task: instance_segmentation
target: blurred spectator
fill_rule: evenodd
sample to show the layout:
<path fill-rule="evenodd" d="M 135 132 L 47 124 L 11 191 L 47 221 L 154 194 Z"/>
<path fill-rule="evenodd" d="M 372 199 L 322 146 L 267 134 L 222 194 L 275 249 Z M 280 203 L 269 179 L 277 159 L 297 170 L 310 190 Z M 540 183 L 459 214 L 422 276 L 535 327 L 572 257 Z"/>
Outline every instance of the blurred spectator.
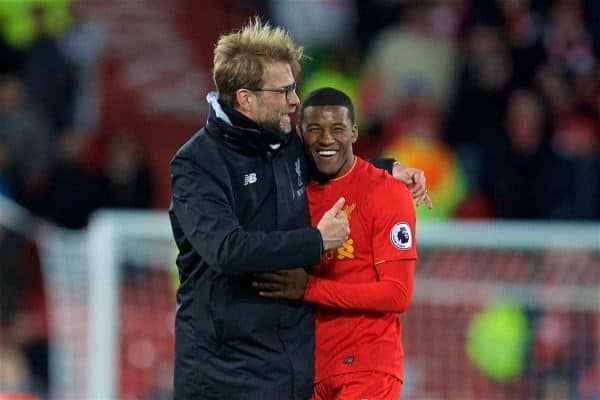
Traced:
<path fill-rule="evenodd" d="M 73 131 L 65 131 L 59 136 L 56 147 L 56 154 L 54 162 L 50 170 L 48 180 L 43 191 L 39 195 L 34 204 L 34 208 L 41 214 L 60 226 L 73 229 L 84 228 L 87 224 L 89 215 L 94 210 L 108 204 L 108 196 L 101 176 L 87 169 L 86 160 L 89 141 L 89 134 Z"/>
<path fill-rule="evenodd" d="M 481 184 L 484 193 L 492 202 L 499 218 L 533 218 L 542 216 L 546 192 L 542 182 L 539 178 L 548 166 L 548 156 L 544 140 L 546 135 L 544 122 L 545 118 L 541 100 L 537 94 L 529 90 L 519 89 L 510 95 L 507 113 L 504 124 L 505 136 L 500 137 L 486 148 L 486 162 L 484 166 Z"/>
<path fill-rule="evenodd" d="M 362 51 L 369 47 L 375 36 L 380 32 L 396 22 L 403 13 L 408 12 L 416 1 L 403 1 L 374 0 L 370 1 L 355 1 L 357 5 L 358 15 L 357 39 Z M 419 2 L 422 3 L 428 3 L 428 11 L 426 16 L 427 22 L 430 26 L 431 32 L 435 35 L 451 37 L 458 35 L 463 28 L 470 11 L 468 1 L 462 0 L 426 1 Z"/>
<path fill-rule="evenodd" d="M 563 120 L 573 113 L 577 105 L 575 97 L 572 88 L 568 82 L 558 70 L 548 65 L 543 65 L 537 72 L 535 79 L 536 86 L 544 96 L 554 123 L 556 123 Z"/>
<path fill-rule="evenodd" d="M 417 218 L 447 218 L 452 216 L 456 208 L 463 200 L 468 190 L 468 186 L 462 166 L 455 152 L 448 144 L 441 140 L 441 115 L 435 104 L 428 99 L 419 87 L 414 87 L 410 91 L 406 101 L 396 112 L 383 122 L 383 130 L 381 135 L 378 139 L 385 155 L 394 157 L 407 165 L 413 165 L 417 168 L 423 169 L 426 175 L 430 194 L 435 200 L 435 206 L 433 210 L 426 210 L 422 207 L 416 209 Z"/>
<path fill-rule="evenodd" d="M 153 198 L 153 181 L 144 156 L 141 144 L 132 133 L 124 130 L 110 137 L 107 156 L 104 165 L 105 182 L 108 198 L 108 206 L 118 208 L 150 208 Z"/>
<path fill-rule="evenodd" d="M 456 209 L 463 200 L 468 190 L 468 184 L 465 178 L 463 168 L 453 149 L 440 139 L 425 136 L 413 135 L 406 135 L 389 144 L 382 153 L 386 157 L 392 157 L 407 165 L 411 165 L 423 170 L 426 174 L 430 197 L 435 200 L 435 207 L 431 210 L 420 207 L 416 208 L 417 219 L 438 218 L 448 218 L 452 217 Z"/>
<path fill-rule="evenodd" d="M 596 68 L 592 70 L 575 73 L 571 78 L 571 86 L 572 84 L 574 94 L 580 110 L 589 113 L 593 113 L 595 100 L 598 93 L 600 93 L 600 69 Z M 600 117 L 600 113 L 596 116 Z"/>
<path fill-rule="evenodd" d="M 100 95 L 99 90 L 100 59 L 105 39 L 105 30 L 103 25 L 91 15 L 89 10 L 85 8 L 81 0 L 74 0 L 70 4 L 71 15 L 73 22 L 69 29 L 60 36 L 58 44 L 69 62 L 74 66 L 77 84 L 74 103 L 73 125 L 75 129 L 83 129 L 92 133 L 98 128 L 99 120 Z"/>
<path fill-rule="evenodd" d="M 0 77 L 0 145 L 3 149 L 0 156 L 0 168 L 5 183 L 13 194 L 25 202 L 32 186 L 38 185 L 50 162 L 53 144 L 51 127 L 41 112 L 28 101 L 23 84 L 16 76 L 7 75 Z"/>
<path fill-rule="evenodd" d="M 576 115 L 571 117 L 558 127 L 552 137 L 552 161 L 545 169 L 540 178 L 548 188 L 543 209 L 544 217 L 555 219 L 600 219 L 600 136 L 598 124 L 591 118 L 583 115 Z"/>
<path fill-rule="evenodd" d="M 340 0 L 334 1 L 322 0 L 299 1 L 295 0 L 270 0 L 269 11 L 275 25 L 285 26 L 296 42 L 308 47 L 329 47 L 347 41 L 354 41 L 353 34 L 357 18 L 356 9 L 352 0 Z"/>
<path fill-rule="evenodd" d="M 381 151 L 398 139 L 406 135 L 411 135 L 419 137 L 422 139 L 439 138 L 441 134 L 441 113 L 434 103 L 427 98 L 423 88 L 417 82 L 406 89 L 409 91 L 407 98 L 403 104 L 399 105 L 397 109 L 386 118 L 370 128 L 376 129 L 368 138 L 361 139 L 362 143 L 358 143 L 357 147 L 366 157 L 375 157 L 379 155 Z"/>
<path fill-rule="evenodd" d="M 454 40 L 457 40 L 459 35 L 464 27 L 468 16 L 469 10 L 465 0 L 445 0 L 443 1 L 436 1 L 432 2 L 432 6 L 429 11 L 428 16 L 432 31 L 437 35 L 443 37 L 450 37 Z"/>
<path fill-rule="evenodd" d="M 544 45 L 549 56 L 551 63 L 566 72 L 571 73 L 578 73 L 590 71 L 594 67 L 595 63 L 592 40 L 583 18 L 583 11 L 580 1 L 576 0 L 556 0 L 552 6 L 549 15 L 548 24 L 544 36 Z"/>
<path fill-rule="evenodd" d="M 510 92 L 513 72 L 513 67 L 509 52 L 499 30 L 491 26 L 481 25 L 476 25 L 468 31 L 465 46 L 463 50 L 464 57 L 462 63 L 458 84 L 458 92 L 448 117 L 446 138 L 455 148 L 467 172 L 470 185 L 474 188 L 480 187 L 484 161 L 484 149 L 489 147 L 497 138 L 502 136 L 502 126 L 498 122 L 503 120 L 506 107 L 506 100 Z"/>
<path fill-rule="evenodd" d="M 45 113 L 53 128 L 55 134 L 72 125 L 74 104 L 77 84 L 73 68 L 71 64 L 60 51 L 56 41 L 47 29 L 44 20 L 44 7 L 36 6 L 32 9 L 32 13 L 36 34 L 36 39 L 26 53 L 25 58 L 24 76 L 30 99 L 38 105 Z"/>
<path fill-rule="evenodd" d="M 420 86 L 429 100 L 444 110 L 453 94 L 453 83 L 457 60 L 452 42 L 437 35 L 428 16 L 432 6 L 428 3 L 413 3 L 395 24 L 380 32 L 374 39 L 365 58 L 361 98 L 361 110 L 367 120 L 382 120 L 389 116 L 406 99 L 410 87 L 416 85 Z"/>
<path fill-rule="evenodd" d="M 546 56 L 542 42 L 542 38 L 543 22 L 540 16 L 536 14 L 529 4 L 529 0 L 513 0 L 509 1 L 501 0 L 495 0 L 502 14 L 504 34 L 509 48 L 513 62 L 513 82 L 515 86 L 529 86 L 539 66 L 545 61 Z"/>
<path fill-rule="evenodd" d="M 413 135 L 429 139 L 437 139 L 441 137 L 441 114 L 439 110 L 433 102 L 427 98 L 422 87 L 415 85 L 412 87 L 408 87 L 408 96 L 406 101 L 388 118 L 383 123 L 383 128 L 380 140 L 385 143 L 406 134 Z"/>

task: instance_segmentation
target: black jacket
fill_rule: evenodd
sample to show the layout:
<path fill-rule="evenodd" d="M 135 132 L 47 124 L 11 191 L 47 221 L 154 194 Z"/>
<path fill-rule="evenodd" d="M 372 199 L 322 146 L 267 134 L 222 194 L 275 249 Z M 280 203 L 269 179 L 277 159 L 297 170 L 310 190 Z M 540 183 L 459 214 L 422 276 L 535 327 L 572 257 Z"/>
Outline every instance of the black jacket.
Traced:
<path fill-rule="evenodd" d="M 310 225 L 305 189 L 308 176 L 308 168 L 302 142 L 295 132 L 284 136 L 263 128 L 232 109 L 210 110 L 207 125 L 192 137 L 177 153 L 171 162 L 172 201 L 169 213 L 174 235 L 179 251 L 177 262 L 181 284 L 177 294 L 175 361 L 175 399 L 189 399 L 307 399 L 312 393 L 314 352 L 314 316 L 310 305 L 301 302 L 263 299 L 251 286 L 253 272 L 274 270 L 287 267 L 310 266 L 319 262 L 322 250 L 321 234 Z M 216 115 L 224 110 L 231 123 Z"/>

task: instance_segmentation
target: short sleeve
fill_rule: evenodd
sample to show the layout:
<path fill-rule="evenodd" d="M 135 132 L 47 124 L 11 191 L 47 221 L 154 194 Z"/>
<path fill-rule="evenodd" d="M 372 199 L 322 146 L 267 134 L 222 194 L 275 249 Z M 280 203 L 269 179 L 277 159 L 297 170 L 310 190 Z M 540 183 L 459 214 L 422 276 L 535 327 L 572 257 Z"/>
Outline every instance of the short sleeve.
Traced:
<path fill-rule="evenodd" d="M 409 190 L 404 184 L 390 177 L 377 187 L 377 196 L 371 196 L 373 203 L 371 209 L 375 214 L 373 218 L 373 255 L 375 264 L 396 260 L 417 259 L 416 240 L 416 222 L 414 206 Z"/>

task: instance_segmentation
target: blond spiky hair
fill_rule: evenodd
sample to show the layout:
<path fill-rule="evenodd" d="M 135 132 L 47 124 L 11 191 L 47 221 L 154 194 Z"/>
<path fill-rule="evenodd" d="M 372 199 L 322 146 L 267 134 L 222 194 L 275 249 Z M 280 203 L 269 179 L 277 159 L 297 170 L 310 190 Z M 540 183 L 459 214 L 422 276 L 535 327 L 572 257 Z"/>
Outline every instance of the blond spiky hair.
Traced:
<path fill-rule="evenodd" d="M 258 17 L 254 17 L 250 22 L 239 31 L 221 36 L 214 50 L 213 67 L 213 81 L 219 93 L 221 103 L 226 106 L 234 108 L 236 104 L 235 95 L 236 91 L 241 88 L 260 88 L 263 84 L 263 62 L 271 60 L 289 63 L 293 74 L 296 78 L 300 70 L 300 61 L 303 55 L 303 48 L 296 46 L 287 31 L 280 27 L 272 27 L 267 23 L 263 23 Z"/>

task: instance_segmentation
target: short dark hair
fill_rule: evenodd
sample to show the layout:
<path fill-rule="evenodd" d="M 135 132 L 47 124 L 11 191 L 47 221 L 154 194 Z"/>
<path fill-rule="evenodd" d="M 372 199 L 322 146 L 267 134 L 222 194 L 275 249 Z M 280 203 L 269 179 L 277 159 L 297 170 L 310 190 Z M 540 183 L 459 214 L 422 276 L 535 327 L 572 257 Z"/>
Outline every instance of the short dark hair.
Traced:
<path fill-rule="evenodd" d="M 310 92 L 304 99 L 301 104 L 299 119 L 301 124 L 303 115 L 305 109 L 312 106 L 342 106 L 347 108 L 349 117 L 352 124 L 354 124 L 354 108 L 351 99 L 343 92 L 337 89 L 329 87 L 324 87 Z"/>

